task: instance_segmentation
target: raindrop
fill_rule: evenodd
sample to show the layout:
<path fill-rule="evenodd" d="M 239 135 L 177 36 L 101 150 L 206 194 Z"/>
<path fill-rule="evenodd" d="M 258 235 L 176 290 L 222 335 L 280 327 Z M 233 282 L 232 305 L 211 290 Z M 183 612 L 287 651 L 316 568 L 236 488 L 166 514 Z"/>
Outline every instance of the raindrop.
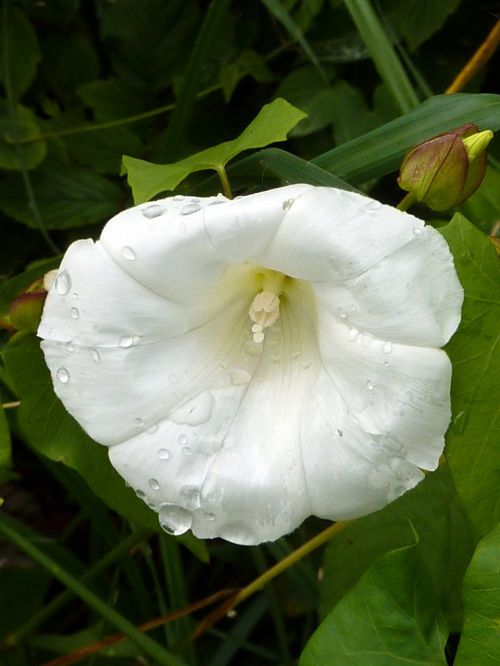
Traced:
<path fill-rule="evenodd" d="M 390 341 L 386 341 L 382 346 L 382 350 L 384 354 L 389 354 L 392 350 L 392 342 Z"/>
<path fill-rule="evenodd" d="M 95 349 L 90 349 L 89 352 L 91 358 L 94 362 L 94 363 L 98 364 L 101 362 L 101 358 L 99 352 Z"/>
<path fill-rule="evenodd" d="M 384 366 L 388 368 L 389 366 L 390 368 L 390 365 L 388 361 L 385 361 L 384 364 Z"/>
<path fill-rule="evenodd" d="M 144 217 L 148 219 L 152 219 L 161 216 L 165 212 L 165 208 L 157 204 L 153 204 L 143 209 L 142 213 Z"/>
<path fill-rule="evenodd" d="M 134 419 L 134 422 L 136 426 L 142 426 L 143 424 L 143 420 L 140 418 L 138 417 Z"/>
<path fill-rule="evenodd" d="M 181 222 L 178 227 L 180 235 L 181 234 L 185 234 L 187 230 L 187 227 L 185 223 L 183 222 Z"/>
<path fill-rule="evenodd" d="M 145 497 L 145 493 L 141 490 L 140 489 L 136 489 L 135 492 L 138 497 L 142 499 Z"/>
<path fill-rule="evenodd" d="M 55 285 L 55 289 L 58 294 L 63 295 L 67 294 L 71 287 L 71 279 L 69 273 L 65 270 L 61 271 L 56 278 Z"/>
<path fill-rule="evenodd" d="M 347 314 L 345 310 L 343 308 L 339 308 L 338 311 L 338 315 L 340 319 L 345 319 L 347 318 Z"/>
<path fill-rule="evenodd" d="M 372 382 L 369 380 L 367 380 L 366 385 L 367 390 L 372 391 L 374 390 L 374 386 Z"/>
<path fill-rule="evenodd" d="M 73 307 L 70 312 L 73 319 L 78 319 L 80 315 L 80 314 L 77 308 Z"/>
<path fill-rule="evenodd" d="M 423 228 L 421 227 L 414 227 L 413 230 L 413 234 L 416 236 L 421 236 L 423 232 Z"/>
<path fill-rule="evenodd" d="M 301 365 L 303 367 L 301 368 L 308 369 L 311 365 L 311 360 L 304 360 Z"/>
<path fill-rule="evenodd" d="M 72 342 L 68 342 L 66 345 L 66 348 L 68 352 L 72 353 L 75 351 L 75 347 L 73 343 Z"/>
<path fill-rule="evenodd" d="M 165 532 L 172 535 L 180 535 L 189 530 L 193 522 L 193 518 L 191 513 L 179 506 L 172 504 L 162 503 L 159 508 L 159 519 L 160 525 Z"/>
<path fill-rule="evenodd" d="M 135 260 L 136 256 L 135 252 L 130 247 L 126 246 L 124 247 L 123 247 L 121 252 L 124 259 L 131 261 Z"/>
<path fill-rule="evenodd" d="M 173 201 L 179 202 L 184 200 L 185 198 L 184 196 L 180 195 L 176 195 L 173 197 Z"/>
<path fill-rule="evenodd" d="M 168 418 L 174 423 L 181 425 L 195 426 L 207 422 L 211 417 L 215 404 L 215 399 L 210 391 L 206 391 L 197 396 L 181 407 L 170 414 Z"/>
<path fill-rule="evenodd" d="M 72 296 L 73 296 L 74 299 L 77 299 L 79 296 L 77 292 L 74 292 Z"/>
<path fill-rule="evenodd" d="M 181 488 L 180 493 L 184 507 L 192 511 L 198 509 L 201 503 L 201 494 L 199 489 L 195 486 L 187 485 Z"/>
<path fill-rule="evenodd" d="M 348 339 L 352 342 L 356 341 L 359 335 L 359 333 L 358 329 L 354 328 L 351 328 L 349 331 L 348 335 Z"/>
<path fill-rule="evenodd" d="M 119 342 L 119 346 L 124 349 L 126 348 L 130 348 L 133 344 L 134 342 L 133 337 L 129 336 L 122 336 Z"/>
<path fill-rule="evenodd" d="M 182 448 L 182 453 L 186 456 L 191 456 L 192 452 L 191 448 L 187 446 L 186 446 Z"/>
<path fill-rule="evenodd" d="M 285 210 L 290 209 L 293 204 L 295 200 L 293 199 L 289 199 L 285 201 L 284 201 L 282 205 L 282 209 Z"/>
<path fill-rule="evenodd" d="M 67 369 L 63 367 L 62 367 L 57 370 L 57 371 L 56 375 L 58 380 L 62 383 L 68 383 L 70 378 L 70 375 Z"/>
<path fill-rule="evenodd" d="M 187 436 L 185 435 L 180 435 L 178 440 L 180 445 L 183 446 L 187 444 L 188 440 Z"/>
<path fill-rule="evenodd" d="M 152 478 L 149 481 L 149 487 L 153 490 L 157 491 L 160 490 L 160 485 L 158 481 L 156 479 Z"/>
<path fill-rule="evenodd" d="M 181 208 L 180 213 L 182 215 L 188 215 L 192 214 L 201 210 L 201 205 L 197 203 L 190 203 Z"/>
<path fill-rule="evenodd" d="M 146 432 L 149 434 L 153 434 L 157 432 L 159 428 L 159 426 L 158 424 L 154 424 L 147 428 Z"/>
<path fill-rule="evenodd" d="M 258 540 L 257 536 L 251 528 L 242 522 L 235 522 L 222 526 L 220 533 L 220 537 L 234 543 L 242 545 L 254 545 Z"/>
<path fill-rule="evenodd" d="M 251 374 L 245 370 L 237 368 L 229 369 L 229 373 L 231 384 L 236 385 L 243 385 L 248 384 L 251 380 Z"/>
<path fill-rule="evenodd" d="M 158 458 L 162 460 L 167 460 L 169 459 L 171 455 L 169 450 L 165 448 L 162 448 L 158 450 Z"/>
<path fill-rule="evenodd" d="M 343 431 L 341 429 L 337 429 L 337 433 L 339 437 L 343 437 Z"/>
<path fill-rule="evenodd" d="M 359 309 L 358 305 L 354 304 L 351 307 L 351 311 L 354 312 L 358 311 Z"/>
<path fill-rule="evenodd" d="M 211 522 L 215 520 L 216 519 L 216 515 L 215 514 L 211 512 L 206 512 L 205 515 L 206 520 Z"/>

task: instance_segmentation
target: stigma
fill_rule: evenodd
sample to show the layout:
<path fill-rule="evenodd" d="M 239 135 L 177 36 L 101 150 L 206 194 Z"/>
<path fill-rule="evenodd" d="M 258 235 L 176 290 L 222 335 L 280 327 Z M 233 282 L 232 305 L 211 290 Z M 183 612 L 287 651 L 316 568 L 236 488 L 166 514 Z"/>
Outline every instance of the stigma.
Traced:
<path fill-rule="evenodd" d="M 263 273 L 262 290 L 254 297 L 249 310 L 249 316 L 253 324 L 251 328 L 253 340 L 258 344 L 263 342 L 265 335 L 265 329 L 269 328 L 279 319 L 280 313 L 280 295 L 282 294 L 285 278 L 284 274 L 266 269 Z"/>

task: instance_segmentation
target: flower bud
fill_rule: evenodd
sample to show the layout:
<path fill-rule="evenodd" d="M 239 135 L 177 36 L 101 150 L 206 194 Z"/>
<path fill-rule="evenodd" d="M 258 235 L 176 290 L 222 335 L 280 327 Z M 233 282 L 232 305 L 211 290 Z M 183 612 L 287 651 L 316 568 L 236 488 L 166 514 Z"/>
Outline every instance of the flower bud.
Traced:
<path fill-rule="evenodd" d="M 11 304 L 8 318 L 11 325 L 16 331 L 23 331 L 36 332 L 39 324 L 47 292 L 45 290 L 24 293 L 16 298 Z"/>
<path fill-rule="evenodd" d="M 482 182 L 487 164 L 487 147 L 494 134 L 489 130 L 479 132 L 479 128 L 473 124 L 468 124 L 436 136 L 413 147 L 406 155 L 401 165 L 398 183 L 402 189 L 412 193 L 417 201 L 423 202 L 433 210 L 441 211 L 460 204 L 472 195 Z"/>

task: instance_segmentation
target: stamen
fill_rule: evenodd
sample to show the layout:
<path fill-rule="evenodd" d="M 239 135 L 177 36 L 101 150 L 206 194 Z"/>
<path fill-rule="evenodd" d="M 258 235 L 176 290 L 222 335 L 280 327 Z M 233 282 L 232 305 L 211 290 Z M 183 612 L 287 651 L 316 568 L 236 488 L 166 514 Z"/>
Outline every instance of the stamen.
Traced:
<path fill-rule="evenodd" d="M 279 319 L 280 313 L 280 302 L 279 295 L 281 292 L 285 276 L 280 273 L 272 271 L 266 271 L 263 276 L 263 290 L 255 296 L 249 310 L 249 317 L 254 323 L 252 326 L 253 341 L 258 344 L 264 341 L 264 337 L 265 329 L 270 327 Z"/>

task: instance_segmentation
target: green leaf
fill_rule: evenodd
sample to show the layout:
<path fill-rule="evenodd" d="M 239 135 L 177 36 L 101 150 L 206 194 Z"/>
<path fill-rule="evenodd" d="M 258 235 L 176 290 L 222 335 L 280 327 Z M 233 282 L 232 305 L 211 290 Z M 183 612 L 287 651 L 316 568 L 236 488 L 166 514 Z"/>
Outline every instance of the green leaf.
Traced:
<path fill-rule="evenodd" d="M 6 18 L 4 12 L 0 12 L 0 80 L 6 89 L 8 85 L 6 78 L 6 65 L 8 69 L 13 95 L 18 98 L 24 93 L 33 80 L 40 58 L 40 54 L 36 34 L 30 21 L 26 18 L 25 14 L 15 7 L 7 12 Z M 8 60 L 4 59 L 7 51 Z M 8 19 L 5 24 L 4 18 Z"/>
<path fill-rule="evenodd" d="M 474 524 L 481 535 L 486 535 L 500 519 L 500 448 L 497 443 L 500 423 L 500 289 L 500 268 L 496 252 L 489 240 L 460 214 L 456 214 L 448 225 L 440 229 L 452 251 L 458 276 L 465 292 L 465 299 L 460 327 L 446 348 L 453 365 L 452 390 L 452 423 L 447 435 L 446 455 L 457 489 Z"/>
<path fill-rule="evenodd" d="M 125 483 L 109 462 L 106 447 L 99 445 L 87 435 L 65 409 L 53 391 L 51 379 L 37 339 L 33 336 L 29 336 L 4 348 L 1 353 L 8 374 L 22 405 L 16 412 L 18 426 L 27 443 L 41 454 L 57 462 L 61 462 L 78 472 L 84 479 L 93 492 L 101 498 L 106 504 L 128 520 L 159 532 L 158 516 L 146 506 Z M 181 543 L 203 561 L 208 561 L 208 554 L 205 543 L 197 539 L 190 533 L 177 538 Z"/>
<path fill-rule="evenodd" d="M 246 76 L 251 76 L 256 82 L 266 82 L 273 81 L 275 78 L 272 72 L 269 68 L 263 56 L 250 49 L 240 53 L 235 60 L 222 68 L 219 74 L 219 80 L 222 87 L 226 103 L 230 99 L 238 83 Z"/>
<path fill-rule="evenodd" d="M 39 261 L 36 265 L 17 275 L 5 281 L 0 284 L 0 317 L 6 313 L 9 309 L 12 301 L 38 279 L 42 277 L 47 272 L 58 267 L 61 257 L 57 257 L 46 260 Z"/>
<path fill-rule="evenodd" d="M 154 97 L 145 87 L 138 82 L 125 82 L 116 78 L 93 81 L 80 86 L 77 91 L 78 96 L 82 99 L 86 106 L 90 107 L 93 111 L 97 120 L 106 121 L 120 119 L 147 111 L 154 105 Z"/>
<path fill-rule="evenodd" d="M 90 40 L 84 35 L 74 31 L 63 30 L 51 33 L 42 44 L 43 56 L 43 62 L 42 69 L 50 87 L 61 97 L 66 97 L 78 86 L 97 78 L 99 74 L 99 61 L 95 50 Z"/>
<path fill-rule="evenodd" d="M 10 476 L 10 471 L 12 463 L 12 451 L 9 425 L 3 408 L 0 406 L 0 487 Z"/>
<path fill-rule="evenodd" d="M 299 666 L 394 666 L 402 666 L 409 663 L 424 666 L 445 666 L 444 647 L 447 636 L 446 626 L 439 613 L 432 589 L 425 572 L 419 565 L 416 548 L 412 546 L 390 551 L 371 566 L 355 586 L 328 615 L 310 639 L 300 659 Z"/>
<path fill-rule="evenodd" d="M 35 116 L 32 111 L 20 105 L 16 107 L 13 119 L 5 101 L 0 100 L 0 168 L 16 171 L 20 170 L 22 165 L 27 169 L 34 169 L 46 156 L 46 142 L 40 141 L 16 145 L 16 141 L 32 139 L 40 135 L 40 131 Z"/>
<path fill-rule="evenodd" d="M 363 183 L 391 172 L 397 170 L 406 151 L 414 145 L 440 133 L 470 122 L 476 123 L 482 129 L 500 130 L 500 95 L 459 93 L 452 95 L 442 95 L 431 98 L 412 111 L 370 132 L 326 152 L 312 160 L 317 165 L 354 184 Z"/>
<path fill-rule="evenodd" d="M 64 137 L 70 156 L 73 162 L 91 167 L 92 171 L 102 174 L 116 175 L 120 172 L 121 156 L 125 153 L 133 156 L 143 154 L 144 150 L 143 144 L 135 133 L 128 127 L 122 126 L 120 127 L 111 127 L 106 129 L 83 133 L 78 133 Z"/>
<path fill-rule="evenodd" d="M 122 192 L 119 186 L 104 177 L 84 168 L 52 163 L 46 163 L 32 174 L 32 183 L 39 211 L 47 229 L 63 229 L 105 222 L 118 211 L 122 203 Z M 18 176 L 8 176 L 0 182 L 0 208 L 9 216 L 32 227 L 37 226 L 33 213 L 26 198 L 22 181 Z"/>
<path fill-rule="evenodd" d="M 498 221 L 499 217 L 500 203 L 500 171 L 490 166 L 486 171 L 485 177 L 480 187 L 460 208 L 460 212 L 468 219 L 484 232 L 488 234 L 492 233 L 495 225 Z"/>
<path fill-rule="evenodd" d="M 128 182 L 133 192 L 134 200 L 136 204 L 146 201 L 161 192 L 174 190 L 176 186 L 190 174 L 197 171 L 210 169 L 217 170 L 223 168 L 227 162 L 243 151 L 264 146 L 277 141 L 284 141 L 289 131 L 306 115 L 282 99 L 277 99 L 270 104 L 265 105 L 256 117 L 237 138 L 199 152 L 175 163 L 166 165 L 158 165 L 126 156 L 123 159 L 123 172 L 127 173 Z"/>
<path fill-rule="evenodd" d="M 407 0 L 403 2 L 396 0 L 389 4 L 388 12 L 391 24 L 402 34 L 411 50 L 415 49 L 427 40 L 443 26 L 449 15 L 455 12 L 461 0 L 427 0 Z"/>
<path fill-rule="evenodd" d="M 480 542 L 465 577 L 463 589 L 465 622 L 454 666 L 489 666 L 500 663 L 500 524 Z"/>
<path fill-rule="evenodd" d="M 323 616 L 352 588 L 366 569 L 383 554 L 394 549 L 415 542 L 411 524 L 420 535 L 417 549 L 436 591 L 441 606 L 452 631 L 460 631 L 462 616 L 460 583 L 471 558 L 475 543 L 474 536 L 447 466 L 443 465 L 435 472 L 428 475 L 421 484 L 381 510 L 354 521 L 328 544 L 324 557 L 324 576 L 320 586 L 320 611 Z"/>

